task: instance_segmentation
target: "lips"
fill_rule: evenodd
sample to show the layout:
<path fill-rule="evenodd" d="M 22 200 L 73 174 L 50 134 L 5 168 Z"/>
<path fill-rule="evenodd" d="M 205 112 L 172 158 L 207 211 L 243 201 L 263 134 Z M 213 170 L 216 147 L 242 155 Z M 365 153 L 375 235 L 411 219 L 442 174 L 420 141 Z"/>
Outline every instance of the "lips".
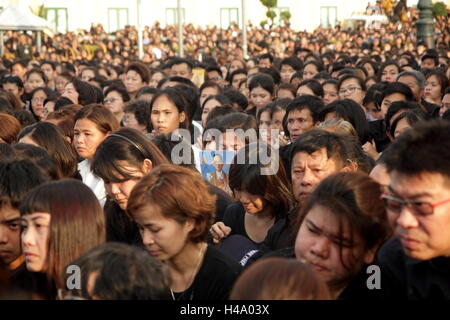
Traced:
<path fill-rule="evenodd" d="M 29 252 L 25 252 L 24 255 L 26 259 L 30 259 L 38 257 L 36 256 L 38 255 L 30 252 Z"/>
<path fill-rule="evenodd" d="M 405 236 L 400 236 L 399 238 L 403 246 L 404 247 L 408 249 L 413 249 L 417 247 L 420 243 L 419 241 L 413 238 Z"/>

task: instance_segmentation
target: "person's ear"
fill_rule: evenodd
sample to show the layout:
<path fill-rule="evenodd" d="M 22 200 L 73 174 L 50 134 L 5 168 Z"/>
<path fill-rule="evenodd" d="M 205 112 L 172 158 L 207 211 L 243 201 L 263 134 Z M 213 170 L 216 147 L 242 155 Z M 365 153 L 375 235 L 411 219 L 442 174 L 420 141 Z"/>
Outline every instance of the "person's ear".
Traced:
<path fill-rule="evenodd" d="M 190 232 L 195 229 L 195 224 L 196 224 L 194 219 L 191 217 L 186 220 L 185 227 L 188 232 Z"/>
<path fill-rule="evenodd" d="M 142 168 L 142 172 L 145 174 L 147 174 L 151 172 L 153 168 L 153 164 L 151 160 L 149 159 L 144 159 L 143 165 Z"/>
<path fill-rule="evenodd" d="M 347 160 L 345 165 L 341 170 L 341 172 L 357 172 L 359 167 L 358 163 L 355 161 L 348 159 Z"/>
<path fill-rule="evenodd" d="M 179 122 L 182 123 L 186 120 L 186 116 L 184 111 L 180 113 L 179 120 L 180 118 Z"/>
<path fill-rule="evenodd" d="M 363 262 L 366 264 L 371 264 L 374 262 L 375 258 L 377 252 L 379 247 L 380 247 L 381 243 L 379 243 L 374 246 L 374 247 L 370 249 L 365 252 L 363 258 Z"/>

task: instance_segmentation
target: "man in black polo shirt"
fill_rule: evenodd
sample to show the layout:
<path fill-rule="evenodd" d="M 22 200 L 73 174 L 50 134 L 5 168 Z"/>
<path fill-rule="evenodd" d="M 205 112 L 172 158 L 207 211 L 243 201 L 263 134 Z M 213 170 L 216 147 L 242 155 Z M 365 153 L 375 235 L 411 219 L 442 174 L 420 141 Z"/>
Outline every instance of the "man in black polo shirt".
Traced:
<path fill-rule="evenodd" d="M 401 136 L 385 151 L 386 157 L 385 161 L 391 180 L 388 194 L 384 195 L 388 214 L 395 223 L 395 234 L 380 250 L 378 256 L 378 264 L 381 269 L 381 292 L 384 298 L 393 299 L 450 299 L 450 123 L 441 121 L 433 121 L 421 124 Z"/>

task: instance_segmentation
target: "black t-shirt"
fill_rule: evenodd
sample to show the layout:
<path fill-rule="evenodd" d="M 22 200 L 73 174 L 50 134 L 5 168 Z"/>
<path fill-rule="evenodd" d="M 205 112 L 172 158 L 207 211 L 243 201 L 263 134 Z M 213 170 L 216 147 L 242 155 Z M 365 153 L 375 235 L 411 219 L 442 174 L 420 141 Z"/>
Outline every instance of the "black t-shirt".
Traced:
<path fill-rule="evenodd" d="M 432 300 L 450 300 L 450 258 L 446 257 L 440 257 L 429 260 L 418 260 L 407 256 L 404 252 L 401 243 L 396 237 L 393 237 L 381 247 L 378 253 L 378 264 L 381 270 L 381 290 L 382 298 L 387 299 Z"/>
<path fill-rule="evenodd" d="M 219 188 L 213 185 L 209 182 L 207 182 L 210 190 L 213 193 L 217 196 L 216 201 L 216 214 L 215 221 L 222 221 L 227 207 L 232 203 L 233 203 L 233 200 L 226 192 Z"/>
<path fill-rule="evenodd" d="M 106 224 L 107 242 L 119 242 L 123 243 L 142 247 L 143 246 L 141 237 L 137 226 L 135 222 L 128 216 L 124 210 L 122 210 L 118 204 L 110 200 L 105 203 Z"/>
<path fill-rule="evenodd" d="M 208 245 L 202 265 L 191 286 L 186 290 L 184 292 L 174 293 L 175 299 L 185 301 L 193 300 L 197 301 L 208 300 L 227 300 L 234 284 L 234 283 L 242 270 L 242 268 L 238 263 L 221 251 L 213 246 Z"/>
<path fill-rule="evenodd" d="M 391 142 L 389 138 L 386 133 L 386 129 L 384 124 L 384 120 L 377 120 L 373 121 L 369 121 L 369 130 L 372 137 L 376 145 L 376 148 L 378 152 L 382 152 L 390 143 Z"/>
<path fill-rule="evenodd" d="M 230 235 L 237 234 L 241 235 L 247 238 L 252 241 L 255 245 L 259 247 L 264 243 L 267 238 L 267 236 L 262 242 L 258 243 L 252 240 L 248 235 L 245 228 L 245 210 L 240 202 L 235 202 L 228 206 L 224 215 L 223 223 L 227 226 L 231 228 Z M 285 220 L 285 218 L 276 218 L 273 226 L 269 229 L 267 235 L 271 234 L 272 237 L 276 239 L 278 238 L 278 233 L 280 233 L 283 229 L 280 224 L 277 223 L 281 220 Z"/>

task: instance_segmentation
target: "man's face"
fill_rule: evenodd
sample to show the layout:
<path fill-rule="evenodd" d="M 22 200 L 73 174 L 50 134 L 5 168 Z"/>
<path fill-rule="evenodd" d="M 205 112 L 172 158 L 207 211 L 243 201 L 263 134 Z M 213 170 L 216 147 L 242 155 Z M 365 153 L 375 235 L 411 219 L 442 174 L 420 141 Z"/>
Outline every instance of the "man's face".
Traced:
<path fill-rule="evenodd" d="M 21 229 L 20 224 L 20 214 L 18 210 L 13 208 L 9 205 L 6 205 L 0 208 L 0 260 L 7 265 L 14 261 L 21 255 L 20 236 Z"/>
<path fill-rule="evenodd" d="M 419 101 L 421 96 L 422 96 L 422 90 L 419 86 L 415 77 L 410 75 L 406 75 L 398 78 L 398 82 L 400 82 L 408 86 L 412 91 L 417 101 Z"/>
<path fill-rule="evenodd" d="M 8 92 L 12 93 L 15 96 L 20 99 L 21 94 L 23 94 L 23 89 L 21 89 L 16 85 L 18 84 L 12 83 L 4 83 L 3 85 L 3 89 Z"/>
<path fill-rule="evenodd" d="M 177 76 L 186 78 L 190 80 L 192 77 L 192 72 L 189 68 L 189 66 L 185 63 L 180 63 L 182 64 L 177 64 L 172 66 L 170 72 L 170 76 L 173 77 Z"/>
<path fill-rule="evenodd" d="M 450 94 L 445 94 L 442 101 L 442 105 L 439 112 L 440 116 L 442 117 L 443 114 L 449 109 L 450 109 Z"/>
<path fill-rule="evenodd" d="M 14 66 L 13 64 L 12 70 L 11 68 L 12 74 L 16 75 L 22 79 L 22 81 L 24 80 L 24 76 L 27 70 L 26 68 L 19 64 L 15 64 Z"/>
<path fill-rule="evenodd" d="M 400 241 L 406 254 L 414 259 L 427 260 L 442 256 L 450 257 L 450 219 L 450 203 L 448 202 L 435 207 L 432 214 L 424 216 L 413 210 L 408 206 L 403 206 L 398 213 L 388 209 L 388 214 L 391 219 L 395 221 L 395 234 Z M 434 204 L 441 202 L 450 198 L 450 187 L 447 178 L 438 173 L 431 173 L 427 172 L 417 175 L 407 175 L 394 171 L 390 173 L 391 180 L 390 191 L 394 197 L 406 200 L 411 200 L 427 202 Z"/>
<path fill-rule="evenodd" d="M 435 69 L 436 67 L 435 63 L 433 59 L 424 59 L 421 64 L 421 68 L 426 69 Z"/>
<path fill-rule="evenodd" d="M 222 171 L 224 164 L 221 157 L 220 156 L 216 156 L 215 155 L 213 164 L 216 169 L 216 171 Z"/>
<path fill-rule="evenodd" d="M 41 69 L 47 77 L 49 81 L 52 81 L 54 79 L 55 73 L 55 72 L 50 64 L 43 64 L 41 67 Z"/>
<path fill-rule="evenodd" d="M 341 167 L 337 164 L 335 160 L 327 156 L 326 148 L 324 147 L 311 154 L 304 152 L 299 152 L 294 155 L 291 165 L 291 176 L 294 195 L 298 201 L 303 197 L 311 194 L 315 188 L 322 180 L 331 175 L 340 171 Z"/>
<path fill-rule="evenodd" d="M 264 68 L 270 68 L 271 66 L 271 64 L 270 59 L 266 58 L 265 59 L 261 59 L 259 62 L 259 67 Z"/>
<path fill-rule="evenodd" d="M 288 114 L 287 121 L 287 129 L 288 129 L 291 141 L 294 142 L 298 137 L 300 135 L 315 128 L 316 124 L 314 122 L 309 109 L 304 109 L 300 110 L 293 110 Z"/>

